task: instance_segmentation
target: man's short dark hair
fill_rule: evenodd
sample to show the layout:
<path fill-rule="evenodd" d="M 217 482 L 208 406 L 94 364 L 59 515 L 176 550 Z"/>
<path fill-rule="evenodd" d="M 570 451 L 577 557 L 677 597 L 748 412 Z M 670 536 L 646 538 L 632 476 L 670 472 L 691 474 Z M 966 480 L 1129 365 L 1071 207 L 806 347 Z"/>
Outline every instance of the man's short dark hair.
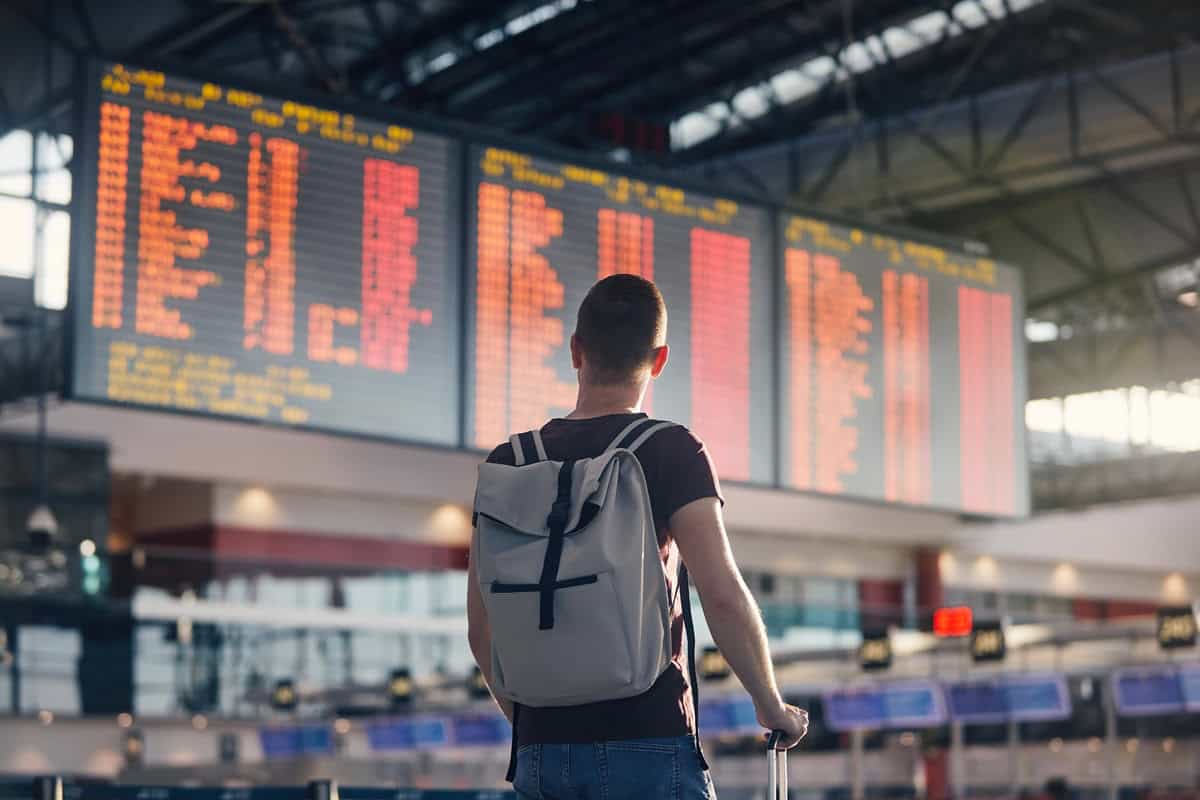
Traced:
<path fill-rule="evenodd" d="M 624 383 L 636 379 L 640 370 L 650 366 L 655 349 L 665 344 L 667 313 L 663 298 L 655 283 L 636 275 L 618 274 L 602 279 L 592 287 L 579 308 L 575 336 L 589 363 L 589 379 L 602 383 Z"/>

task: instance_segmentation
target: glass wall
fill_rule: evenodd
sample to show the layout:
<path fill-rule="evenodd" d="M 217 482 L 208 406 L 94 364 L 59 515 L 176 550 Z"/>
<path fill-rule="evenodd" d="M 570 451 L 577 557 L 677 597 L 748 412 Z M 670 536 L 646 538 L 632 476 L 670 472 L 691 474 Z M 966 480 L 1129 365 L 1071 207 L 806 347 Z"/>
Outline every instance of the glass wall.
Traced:
<path fill-rule="evenodd" d="M 46 308 L 61 309 L 66 305 L 68 276 L 71 185 L 70 165 L 73 149 L 72 137 L 64 134 L 39 133 L 35 136 L 24 130 L 13 130 L 0 137 L 0 242 L 6 243 L 0 254 L 0 274 L 26 278 L 36 277 L 35 291 L 38 303 Z"/>
<path fill-rule="evenodd" d="M 1031 458 L 1035 463 L 1077 464 L 1160 453 L 1200 451 L 1200 379 L 1158 388 L 1138 386 L 1029 401 L 1026 410 L 1026 423 L 1030 432 Z"/>

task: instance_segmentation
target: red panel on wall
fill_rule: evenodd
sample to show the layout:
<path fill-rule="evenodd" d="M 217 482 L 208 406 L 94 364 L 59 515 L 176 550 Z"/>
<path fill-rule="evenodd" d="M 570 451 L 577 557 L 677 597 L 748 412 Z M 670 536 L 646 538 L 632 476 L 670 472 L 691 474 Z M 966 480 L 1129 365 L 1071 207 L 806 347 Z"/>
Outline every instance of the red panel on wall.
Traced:
<path fill-rule="evenodd" d="M 148 550 L 147 568 L 159 563 L 206 563 L 212 571 L 223 575 L 264 570 L 321 574 L 371 571 L 466 570 L 469 549 L 464 545 L 451 545 L 403 539 L 207 524 L 192 527 L 139 534 L 135 546 Z"/>

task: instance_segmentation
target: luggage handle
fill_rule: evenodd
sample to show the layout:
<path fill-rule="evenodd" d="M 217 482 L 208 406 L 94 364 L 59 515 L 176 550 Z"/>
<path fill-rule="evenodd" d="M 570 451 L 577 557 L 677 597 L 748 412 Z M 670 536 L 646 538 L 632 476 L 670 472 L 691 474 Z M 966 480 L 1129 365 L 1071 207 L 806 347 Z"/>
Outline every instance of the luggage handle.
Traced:
<path fill-rule="evenodd" d="M 780 730 L 771 731 L 768 741 L 768 779 L 767 800 L 788 800 L 787 750 L 779 747 L 780 743 L 786 736 L 785 732 Z"/>

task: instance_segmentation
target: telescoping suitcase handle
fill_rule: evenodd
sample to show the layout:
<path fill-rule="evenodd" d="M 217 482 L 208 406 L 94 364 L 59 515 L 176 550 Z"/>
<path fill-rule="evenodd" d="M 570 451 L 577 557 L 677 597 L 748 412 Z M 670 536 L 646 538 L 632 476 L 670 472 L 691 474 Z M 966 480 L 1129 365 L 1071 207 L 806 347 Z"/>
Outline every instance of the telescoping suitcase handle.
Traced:
<path fill-rule="evenodd" d="M 771 733 L 768 740 L 768 783 L 767 800 L 788 800 L 788 790 L 787 751 L 779 746 L 786 734 L 782 731 L 776 730 Z"/>

